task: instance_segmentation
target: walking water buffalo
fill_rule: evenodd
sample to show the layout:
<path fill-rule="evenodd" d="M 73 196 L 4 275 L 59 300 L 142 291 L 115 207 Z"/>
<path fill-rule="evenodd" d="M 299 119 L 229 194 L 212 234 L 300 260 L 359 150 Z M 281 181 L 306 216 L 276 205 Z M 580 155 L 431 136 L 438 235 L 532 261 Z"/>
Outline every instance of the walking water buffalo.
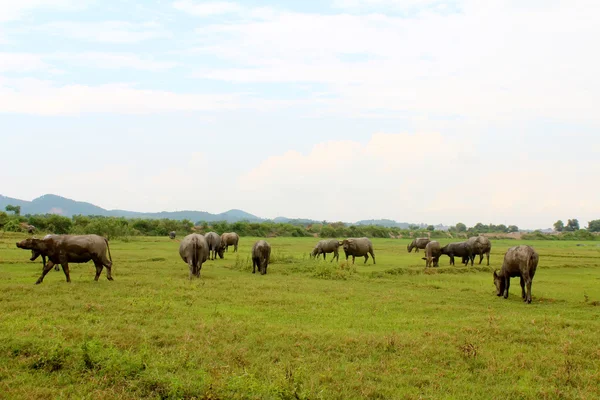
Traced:
<path fill-rule="evenodd" d="M 176 235 L 176 232 L 175 231 L 171 231 L 170 233 L 169 231 L 168 237 L 169 235 L 170 239 L 175 239 Z"/>
<path fill-rule="evenodd" d="M 426 261 L 426 268 L 433 266 L 434 267 L 439 267 L 439 257 L 442 255 L 440 243 L 436 241 L 430 241 L 425 248 L 425 257 L 421 258 Z"/>
<path fill-rule="evenodd" d="M 370 253 L 373 259 L 373 264 L 377 264 L 376 263 L 372 242 L 368 238 L 365 237 L 361 238 L 351 238 L 343 240 L 341 244 L 343 247 L 345 255 L 347 261 L 349 256 L 352 256 L 353 265 L 355 261 L 355 257 L 365 257 L 364 263 L 366 263 L 369 257 Z"/>
<path fill-rule="evenodd" d="M 413 248 L 416 248 L 416 253 L 418 253 L 420 248 L 421 249 L 425 249 L 427 244 L 430 242 L 430 238 L 415 238 L 408 246 L 407 244 L 407 249 L 409 253 L 412 252 Z"/>
<path fill-rule="evenodd" d="M 467 242 L 459 242 L 455 243 L 451 243 L 441 248 L 441 254 L 449 255 L 450 261 L 450 265 L 455 265 L 454 260 L 455 256 L 467 259 L 467 265 L 469 259 L 471 262 L 471 266 L 473 266 L 474 259 L 473 250 L 471 244 Z"/>
<path fill-rule="evenodd" d="M 532 281 L 536 271 L 539 260 L 539 256 L 535 250 L 531 247 L 526 245 L 521 245 L 509 248 L 505 255 L 501 270 L 497 270 L 493 272 L 494 281 L 497 291 L 497 296 L 504 295 L 504 299 L 508 298 L 511 277 L 520 277 L 520 283 L 522 290 L 522 297 L 525 302 L 532 303 L 531 291 Z M 527 293 L 525 290 L 525 285 L 527 288 Z"/>
<path fill-rule="evenodd" d="M 341 244 L 338 240 L 334 239 L 330 239 L 328 240 L 323 240 L 319 241 L 310 254 L 311 257 L 318 258 L 322 253 L 324 261 L 326 258 L 326 253 L 334 253 L 331 263 L 335 259 L 339 260 L 339 248 Z"/>
<path fill-rule="evenodd" d="M 179 253 L 183 261 L 187 263 L 189 267 L 189 279 L 196 277 L 200 278 L 200 273 L 203 263 L 208 259 L 209 255 L 208 245 L 204 236 L 196 233 L 192 233 L 183 238 L 181 242 L 180 241 Z"/>
<path fill-rule="evenodd" d="M 217 253 L 222 260 L 224 257 L 224 246 L 222 246 L 222 241 L 221 236 L 214 232 L 209 232 L 204 235 L 208 246 L 209 252 L 209 259 L 216 260 Z"/>
<path fill-rule="evenodd" d="M 253 271 L 253 275 L 256 271 L 257 266 L 261 275 L 265 275 L 267 272 L 267 268 L 270 260 L 271 248 L 270 244 L 263 240 L 260 240 L 253 245 L 252 251 Z"/>
<path fill-rule="evenodd" d="M 222 245 L 224 246 L 226 252 L 227 251 L 229 246 L 234 246 L 234 252 L 237 252 L 238 248 L 239 236 L 237 233 L 233 232 L 229 233 L 223 233 L 221 236 Z"/>
<path fill-rule="evenodd" d="M 473 256 L 479 255 L 480 259 L 479 264 L 481 264 L 483 259 L 484 253 L 487 258 L 487 264 L 489 267 L 489 261 L 491 250 L 491 242 L 487 237 L 483 236 L 478 236 L 472 237 L 466 241 L 471 244 L 473 251 Z M 462 261 L 465 265 L 468 261 L 464 256 Z"/>
<path fill-rule="evenodd" d="M 112 259 L 107 239 L 97 235 L 50 235 L 42 239 L 29 238 L 16 244 L 18 248 L 33 250 L 48 258 L 48 262 L 45 264 L 41 277 L 36 281 L 36 285 L 42 283 L 45 276 L 53 266 L 60 264 L 65 274 L 67 282 L 71 282 L 68 263 L 85 263 L 91 260 L 95 263 L 96 271 L 95 279 L 97 282 L 104 266 L 107 270 L 107 279 L 112 281 Z M 105 256 L 108 251 L 108 257 Z"/>

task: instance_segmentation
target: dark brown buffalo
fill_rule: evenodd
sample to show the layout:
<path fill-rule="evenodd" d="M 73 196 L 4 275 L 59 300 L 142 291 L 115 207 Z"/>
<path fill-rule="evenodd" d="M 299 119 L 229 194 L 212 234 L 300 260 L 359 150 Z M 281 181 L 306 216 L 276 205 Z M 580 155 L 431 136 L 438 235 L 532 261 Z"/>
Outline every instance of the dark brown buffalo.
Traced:
<path fill-rule="evenodd" d="M 189 279 L 195 277 L 199 278 L 202 265 L 209 257 L 209 252 L 207 243 L 205 237 L 202 235 L 193 233 L 183 238 L 180 243 L 179 252 L 181 259 L 189 265 Z"/>
<path fill-rule="evenodd" d="M 349 256 L 352 256 L 353 265 L 355 261 L 355 257 L 365 257 L 364 263 L 366 263 L 369 257 L 370 253 L 373 259 L 373 264 L 376 264 L 374 252 L 372 243 L 366 236 L 361 238 L 355 238 L 343 239 L 342 244 L 343 248 L 347 261 Z"/>
<path fill-rule="evenodd" d="M 407 247 L 408 253 L 412 252 L 413 248 L 416 248 L 416 253 L 418 253 L 420 248 L 421 249 L 425 249 L 427 244 L 431 241 L 430 240 L 429 238 L 415 238 Z"/>
<path fill-rule="evenodd" d="M 204 235 L 208 246 L 209 252 L 209 259 L 216 260 L 217 253 L 222 260 L 224 258 L 224 254 L 225 248 L 222 244 L 221 236 L 214 232 L 209 232 Z"/>
<path fill-rule="evenodd" d="M 40 253 L 40 255 L 48 257 L 48 262 L 44 267 L 43 272 L 36 284 L 42 283 L 45 276 L 53 266 L 60 264 L 65 274 L 67 282 L 71 282 L 68 263 L 85 263 L 91 260 L 95 263 L 96 273 L 95 279 L 97 282 L 104 266 L 107 268 L 107 279 L 112 281 L 112 259 L 107 239 L 97 235 L 52 235 L 43 239 L 36 239 L 32 238 L 24 240 L 15 245 L 19 248 L 33 250 Z M 108 257 L 105 255 L 108 251 Z"/>
<path fill-rule="evenodd" d="M 511 277 L 520 277 L 520 283 L 522 290 L 522 297 L 525 302 L 532 303 L 531 291 L 532 281 L 536 271 L 539 260 L 539 256 L 535 250 L 531 247 L 526 245 L 521 245 L 509 248 L 505 256 L 501 270 L 493 272 L 494 281 L 497 291 L 497 296 L 504 295 L 504 299 L 508 298 Z M 527 288 L 527 293 L 525 290 L 525 285 Z"/>
<path fill-rule="evenodd" d="M 263 240 L 260 240 L 253 245 L 252 251 L 253 271 L 253 275 L 256 271 L 257 266 L 261 275 L 265 275 L 267 272 L 267 268 L 270 261 L 271 248 L 270 244 Z"/>
<path fill-rule="evenodd" d="M 439 267 L 439 258 L 441 255 L 441 248 L 439 242 L 435 241 L 430 241 L 425 248 L 425 253 L 426 257 L 421 258 L 426 261 L 426 268 L 433 266 L 434 267 Z"/>
<path fill-rule="evenodd" d="M 471 262 L 471 266 L 473 266 L 474 259 L 473 250 L 471 244 L 467 242 L 459 242 L 455 243 L 451 243 L 441 248 L 441 253 L 449 256 L 450 260 L 450 265 L 455 265 L 454 261 L 454 257 L 466 258 L 468 264 L 468 260 L 472 261 Z"/>
<path fill-rule="evenodd" d="M 169 235 L 170 239 L 175 239 L 176 235 L 176 232 L 175 231 L 171 231 L 170 233 L 169 231 L 168 237 Z"/>

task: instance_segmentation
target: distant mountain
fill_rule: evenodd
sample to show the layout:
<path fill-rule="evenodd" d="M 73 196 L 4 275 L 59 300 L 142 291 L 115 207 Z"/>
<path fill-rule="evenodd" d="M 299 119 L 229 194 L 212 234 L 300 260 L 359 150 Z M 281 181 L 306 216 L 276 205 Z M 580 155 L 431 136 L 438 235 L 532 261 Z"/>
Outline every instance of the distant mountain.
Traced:
<path fill-rule="evenodd" d="M 284 217 L 277 217 L 271 221 L 278 223 L 282 223 L 299 224 L 306 225 L 322 223 L 322 221 L 318 221 L 309 219 L 301 219 L 295 218 L 297 219 L 292 219 Z"/>
<path fill-rule="evenodd" d="M 77 201 L 52 194 L 47 194 L 30 201 L 26 201 L 0 195 L 0 211 L 4 210 L 7 205 L 21 206 L 21 214 L 57 214 L 69 217 L 76 215 L 85 215 L 108 216 L 147 219 L 167 219 L 180 220 L 187 219 L 195 223 L 202 221 L 208 222 L 225 221 L 230 223 L 243 221 L 256 222 L 270 221 L 238 209 L 234 209 L 218 214 L 214 214 L 202 211 L 194 211 L 188 210 L 167 212 L 147 213 L 123 210 L 107 210 L 90 203 Z M 360 220 L 354 225 L 375 225 L 407 229 L 411 224 L 405 222 L 401 223 L 387 219 Z M 308 225 L 324 222 L 308 219 L 292 219 L 284 217 L 277 217 L 271 221 L 278 223 L 287 223 Z M 435 228 L 441 231 L 442 224 Z M 425 228 L 426 224 L 415 224 Z M 350 222 L 345 225 L 352 225 Z"/>
<path fill-rule="evenodd" d="M 12 205 L 21 206 L 21 214 L 57 214 L 69 217 L 76 215 L 86 215 L 109 216 L 132 218 L 155 219 L 160 219 L 165 218 L 179 220 L 187 219 L 193 222 L 204 221 L 208 222 L 223 221 L 231 222 L 246 221 L 262 221 L 261 218 L 240 210 L 230 210 L 224 213 L 218 214 L 212 214 L 207 212 L 197 211 L 185 211 L 146 213 L 122 210 L 107 210 L 86 202 L 81 202 L 50 194 L 46 194 L 29 202 L 0 195 L 0 209 L 4 210 L 7 205 Z"/>
<path fill-rule="evenodd" d="M 411 224 L 405 222 L 401 223 L 392 220 L 386 219 L 380 219 L 376 220 L 363 220 L 356 222 L 356 225 L 375 225 L 382 226 L 390 228 L 394 228 L 407 229 Z"/>

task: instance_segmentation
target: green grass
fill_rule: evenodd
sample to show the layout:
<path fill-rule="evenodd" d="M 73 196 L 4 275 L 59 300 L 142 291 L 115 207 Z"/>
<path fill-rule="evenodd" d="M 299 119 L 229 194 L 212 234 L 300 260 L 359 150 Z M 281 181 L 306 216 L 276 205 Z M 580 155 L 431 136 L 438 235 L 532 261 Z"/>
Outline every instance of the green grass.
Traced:
<path fill-rule="evenodd" d="M 272 238 L 273 260 L 266 276 L 251 274 L 250 249 L 255 239 L 241 237 L 239 254 L 226 253 L 225 259 L 204 263 L 201 280 L 188 281 L 188 268 L 178 256 L 178 242 L 163 238 L 137 238 L 127 242 L 111 241 L 115 282 L 108 282 L 104 271 L 99 282 L 94 282 L 94 264 L 71 264 L 72 284 L 66 284 L 63 272 L 50 271 L 42 285 L 33 285 L 41 272 L 41 262 L 28 262 L 29 252 L 15 248 L 15 242 L 24 235 L 0 234 L 0 398 L 23 399 L 83 398 L 88 399 L 182 398 L 215 399 L 393 399 L 448 398 L 489 399 L 600 398 L 600 249 L 594 241 L 577 248 L 576 242 L 530 242 L 541 256 L 533 287 L 533 304 L 522 303 L 518 279 L 513 280 L 509 300 L 496 297 L 491 271 L 500 266 L 504 252 L 517 241 L 493 241 L 492 266 L 450 267 L 446 256 L 441 259 L 439 269 L 424 271 L 423 253 L 406 253 L 407 240 L 373 240 L 378 264 L 357 262 L 355 266 L 311 260 L 307 256 L 317 239 Z"/>

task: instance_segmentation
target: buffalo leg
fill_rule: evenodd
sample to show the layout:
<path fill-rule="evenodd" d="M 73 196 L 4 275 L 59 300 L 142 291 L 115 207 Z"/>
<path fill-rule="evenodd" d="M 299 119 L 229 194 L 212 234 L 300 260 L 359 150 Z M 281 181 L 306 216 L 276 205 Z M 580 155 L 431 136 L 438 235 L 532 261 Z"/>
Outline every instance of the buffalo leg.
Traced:
<path fill-rule="evenodd" d="M 112 272 L 112 262 L 109 262 L 103 265 L 107 268 L 107 278 L 109 281 L 113 281 Z"/>
<path fill-rule="evenodd" d="M 508 299 L 509 293 L 510 281 L 510 277 L 505 277 L 505 289 L 504 298 L 507 299 Z"/>
<path fill-rule="evenodd" d="M 323 260 L 326 261 L 326 254 L 327 253 L 323 252 Z"/>
<path fill-rule="evenodd" d="M 373 251 L 370 252 L 370 253 L 373 260 L 373 264 L 375 265 L 376 263 L 375 256 Z"/>
<path fill-rule="evenodd" d="M 523 277 L 521 275 L 520 279 L 520 283 L 522 290 L 522 299 L 526 299 L 525 285 L 525 281 Z"/>
<path fill-rule="evenodd" d="M 475 255 L 472 255 L 470 256 L 471 266 L 474 266 L 474 263 Z"/>
<path fill-rule="evenodd" d="M 486 253 L 487 262 L 487 266 L 489 266 L 490 252 Z"/>
<path fill-rule="evenodd" d="M 94 262 L 96 270 L 95 281 L 98 281 L 104 266 L 103 266 L 102 262 L 94 260 Z"/>
<path fill-rule="evenodd" d="M 480 256 L 479 265 L 481 265 L 484 257 L 483 253 L 482 253 L 478 256 Z"/>
<path fill-rule="evenodd" d="M 353 254 L 352 258 L 353 256 L 353 260 L 352 264 L 356 263 L 355 262 L 355 257 Z"/>
<path fill-rule="evenodd" d="M 195 274 L 195 269 L 193 264 L 191 260 L 189 262 L 188 260 L 189 272 L 189 279 L 191 280 Z"/>
<path fill-rule="evenodd" d="M 364 265 L 365 264 L 366 264 L 368 260 L 369 256 L 368 254 L 365 254 L 364 258 L 365 257 Z"/>
<path fill-rule="evenodd" d="M 526 301 L 529 305 L 532 301 L 531 291 L 532 283 L 532 279 L 530 278 L 528 278 L 526 282 L 527 290 L 527 297 Z"/>
<path fill-rule="evenodd" d="M 238 251 L 238 247 L 237 242 L 234 246 L 234 253 Z"/>
<path fill-rule="evenodd" d="M 66 278 L 66 280 L 69 284 L 71 282 L 70 275 L 70 273 L 68 263 L 65 263 L 61 264 L 61 265 Z"/>
<path fill-rule="evenodd" d="M 449 254 L 450 261 L 450 265 L 454 265 L 454 256 L 450 255 Z"/>
<path fill-rule="evenodd" d="M 257 259 L 253 258 L 253 272 L 251 273 L 255 274 L 256 270 L 256 260 Z M 260 271 L 260 266 L 259 268 L 259 273 Z"/>
<path fill-rule="evenodd" d="M 42 283 L 45 276 L 52 268 L 54 265 L 52 261 L 49 261 L 44 267 L 44 268 L 40 277 L 36 282 L 36 284 L 38 284 Z M 70 282 L 70 280 L 67 281 Z"/>

